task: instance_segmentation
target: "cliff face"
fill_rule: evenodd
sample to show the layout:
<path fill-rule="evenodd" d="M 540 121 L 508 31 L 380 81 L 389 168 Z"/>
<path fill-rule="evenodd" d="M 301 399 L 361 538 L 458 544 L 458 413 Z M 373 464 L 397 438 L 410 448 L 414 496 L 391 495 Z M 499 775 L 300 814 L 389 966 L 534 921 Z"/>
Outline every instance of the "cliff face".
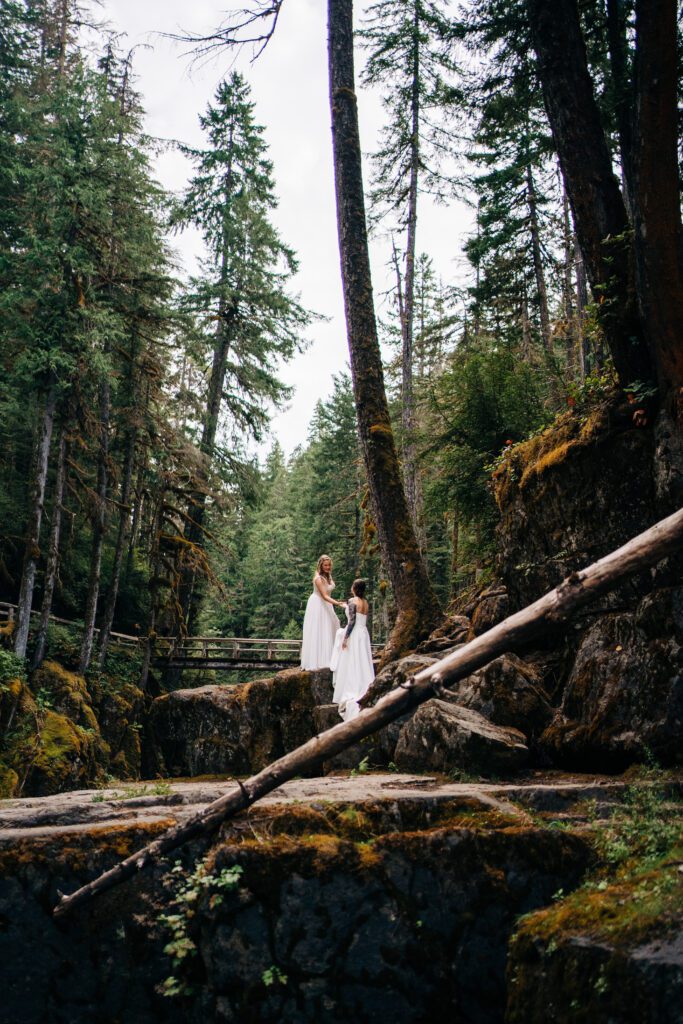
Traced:
<path fill-rule="evenodd" d="M 654 430 L 634 428 L 626 409 L 604 407 L 585 418 L 569 413 L 544 433 L 512 449 L 494 475 L 494 487 L 501 514 L 498 536 L 497 571 L 509 594 L 511 611 L 528 604 L 573 572 L 612 551 L 671 511 L 673 498 L 662 489 L 662 445 Z M 545 638 L 545 649 L 555 651 L 551 660 L 536 656 L 536 665 L 552 665 L 553 678 L 546 678 L 546 689 L 554 695 L 555 716 L 539 740 L 539 749 L 551 762 L 585 770 L 618 770 L 629 763 L 652 756 L 664 764 L 680 763 L 683 758 L 683 601 L 679 563 L 668 559 L 652 571 L 634 578 L 604 598 L 567 630 Z"/>

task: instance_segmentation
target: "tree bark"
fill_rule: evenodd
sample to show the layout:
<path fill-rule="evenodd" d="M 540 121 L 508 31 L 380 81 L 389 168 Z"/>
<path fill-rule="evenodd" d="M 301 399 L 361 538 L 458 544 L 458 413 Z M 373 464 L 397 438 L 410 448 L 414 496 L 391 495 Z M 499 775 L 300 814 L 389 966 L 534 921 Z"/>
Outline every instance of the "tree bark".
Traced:
<path fill-rule="evenodd" d="M 31 666 L 33 670 L 42 663 L 45 653 L 49 621 L 52 609 L 52 603 L 60 562 L 59 552 L 60 546 L 62 514 L 62 506 L 66 476 L 66 462 L 68 446 L 66 426 L 63 426 L 60 433 L 57 456 L 56 470 L 52 509 L 52 518 L 40 620 Z"/>
<path fill-rule="evenodd" d="M 118 529 L 112 569 L 112 576 L 103 613 L 99 636 L 98 665 L 101 671 L 104 667 L 115 613 L 121 576 L 124 550 L 130 529 L 131 509 L 131 498 L 137 435 L 137 429 L 133 426 L 129 432 L 122 478 Z"/>
<path fill-rule="evenodd" d="M 562 188 L 563 212 L 563 245 L 564 261 L 562 277 L 563 312 L 566 325 L 567 364 L 569 373 L 572 378 L 576 377 L 578 361 L 576 319 L 572 282 L 572 269 L 574 258 L 572 247 L 572 234 L 568 199 L 566 193 L 566 189 Z"/>
<path fill-rule="evenodd" d="M 662 400 L 680 423 L 683 418 L 683 271 L 683 234 L 681 226 L 677 140 L 677 8 L 675 0 L 637 0 L 635 74 L 636 95 L 632 177 L 633 185 L 634 236 L 638 301 L 646 338 L 653 356 Z"/>
<path fill-rule="evenodd" d="M 100 386 L 99 444 L 95 506 L 92 522 L 93 532 L 90 567 L 84 619 L 84 626 L 79 665 L 79 673 L 84 673 L 89 667 L 92 655 L 95 625 L 101 577 L 101 565 L 106 525 L 106 510 L 108 478 L 109 437 L 110 415 L 110 393 L 109 378 L 105 375 Z"/>
<path fill-rule="evenodd" d="M 401 324 L 402 330 L 402 419 L 403 441 L 403 471 L 407 501 L 416 537 L 422 549 L 419 516 L 420 502 L 418 493 L 419 483 L 417 472 L 414 432 L 413 352 L 415 268 L 418 186 L 420 160 L 419 137 L 420 113 L 420 99 L 419 4 L 414 0 L 412 62 L 410 168 L 408 204 L 404 310 Z"/>
<path fill-rule="evenodd" d="M 377 334 L 368 249 L 353 63 L 352 5 L 350 0 L 329 0 L 328 11 L 330 94 L 340 259 L 351 367 L 360 438 L 377 526 L 382 558 L 390 577 L 398 614 L 385 654 L 387 660 L 411 647 L 436 624 L 439 609 L 417 541 L 405 495 L 394 442 L 384 384 L 382 363 Z"/>
<path fill-rule="evenodd" d="M 467 676 L 501 655 L 514 650 L 544 629 L 565 622 L 579 609 L 615 587 L 624 579 L 653 565 L 683 546 L 683 510 L 679 510 L 618 549 L 582 571 L 571 575 L 557 588 L 456 651 L 420 672 L 349 722 L 340 723 L 271 764 L 224 796 L 69 896 L 63 896 L 53 912 L 58 918 L 83 905 L 97 895 L 117 885 L 192 839 L 213 834 L 220 825 L 287 781 L 332 757 L 438 694 L 444 686 Z"/>
<path fill-rule="evenodd" d="M 48 391 L 36 441 L 36 450 L 30 512 L 17 612 L 17 623 L 14 636 L 14 652 L 22 658 L 26 656 L 31 611 L 37 564 L 40 554 L 39 545 L 51 440 L 56 406 L 56 388 L 53 383 Z"/>
<path fill-rule="evenodd" d="M 526 168 L 527 202 L 529 213 L 529 228 L 532 246 L 532 257 L 539 304 L 539 314 L 542 344 L 547 357 L 552 358 L 550 322 L 547 290 L 543 266 L 538 217 L 538 208 L 536 191 L 530 162 Z"/>
<path fill-rule="evenodd" d="M 601 123 L 588 66 L 576 0 L 526 0 L 543 95 L 571 206 L 578 240 L 585 262 L 587 276 L 598 305 L 598 313 L 622 387 L 652 379 L 652 365 L 644 340 L 638 315 L 629 238 L 629 222 L 618 182 L 613 172 L 608 144 Z"/>
<path fill-rule="evenodd" d="M 627 27 L 628 11 L 624 0 L 606 0 L 606 16 L 608 43 L 615 108 L 626 206 L 628 212 L 632 211 L 632 158 L 633 128 L 631 114 L 631 96 L 627 64 L 628 44 L 626 31 Z"/>

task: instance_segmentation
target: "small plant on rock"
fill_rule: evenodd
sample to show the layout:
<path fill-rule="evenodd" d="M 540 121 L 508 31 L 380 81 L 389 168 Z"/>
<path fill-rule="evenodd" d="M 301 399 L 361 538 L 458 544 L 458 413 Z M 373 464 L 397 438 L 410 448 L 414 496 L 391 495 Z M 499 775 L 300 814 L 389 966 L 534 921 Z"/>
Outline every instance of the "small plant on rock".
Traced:
<path fill-rule="evenodd" d="M 243 869 L 240 865 L 225 868 L 215 875 L 203 861 L 189 876 L 182 864 L 178 861 L 170 872 L 177 887 L 173 901 L 177 908 L 175 913 L 161 915 L 159 921 L 171 932 L 171 938 L 164 948 L 164 953 L 171 957 L 174 971 L 159 987 L 160 993 L 168 997 L 190 996 L 193 990 L 187 979 L 187 964 L 189 958 L 196 956 L 197 947 L 190 934 L 190 923 L 195 914 L 198 901 L 204 894 L 209 896 L 209 906 L 212 910 L 223 902 L 224 894 L 238 888 Z"/>

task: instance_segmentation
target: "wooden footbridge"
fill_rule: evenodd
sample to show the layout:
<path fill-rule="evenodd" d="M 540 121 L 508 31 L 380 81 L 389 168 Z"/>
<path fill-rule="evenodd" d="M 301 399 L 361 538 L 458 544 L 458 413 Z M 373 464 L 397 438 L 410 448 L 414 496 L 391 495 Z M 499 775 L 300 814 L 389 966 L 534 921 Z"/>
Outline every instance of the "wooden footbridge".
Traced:
<path fill-rule="evenodd" d="M 156 636 L 154 644 L 153 665 L 159 669 L 198 670 L 282 669 L 300 665 L 301 641 L 288 639 L 224 637 Z M 147 636 L 136 636 L 112 632 L 110 645 L 127 648 L 142 648 L 147 642 Z M 0 601 L 0 625 L 16 620 L 17 606 Z M 82 623 L 57 617 L 51 617 L 50 622 L 78 631 L 82 628 Z M 377 655 L 383 645 L 373 644 L 373 655 Z M 30 615 L 38 619 L 39 612 L 33 610 Z"/>

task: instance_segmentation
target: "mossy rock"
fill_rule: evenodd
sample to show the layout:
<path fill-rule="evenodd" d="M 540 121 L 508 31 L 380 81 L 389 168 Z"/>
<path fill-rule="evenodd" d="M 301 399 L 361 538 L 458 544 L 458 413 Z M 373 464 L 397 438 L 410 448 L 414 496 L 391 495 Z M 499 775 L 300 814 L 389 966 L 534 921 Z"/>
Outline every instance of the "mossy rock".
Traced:
<path fill-rule="evenodd" d="M 93 710 L 91 699 L 85 680 L 82 676 L 69 671 L 55 661 L 46 661 L 32 674 L 31 685 L 34 693 L 46 692 L 54 709 L 69 718 L 76 724 L 85 728 L 99 731 L 97 719 Z"/>
<path fill-rule="evenodd" d="M 96 778 L 98 769 L 96 753 L 99 736 L 77 725 L 69 717 L 47 709 L 44 714 L 39 734 L 38 745 L 29 774 L 32 792 L 36 795 L 46 795 L 86 785 Z"/>
<path fill-rule="evenodd" d="M 652 870 L 606 885 L 585 887 L 555 905 L 525 918 L 511 941 L 508 969 L 509 992 L 506 1020 L 510 1024 L 668 1024 L 679 1024 L 683 999 L 683 882 L 677 857 L 670 863 L 664 863 Z"/>
<path fill-rule="evenodd" d="M 12 798 L 15 794 L 19 783 L 19 777 L 16 771 L 11 768 L 0 764 L 0 799 Z"/>

